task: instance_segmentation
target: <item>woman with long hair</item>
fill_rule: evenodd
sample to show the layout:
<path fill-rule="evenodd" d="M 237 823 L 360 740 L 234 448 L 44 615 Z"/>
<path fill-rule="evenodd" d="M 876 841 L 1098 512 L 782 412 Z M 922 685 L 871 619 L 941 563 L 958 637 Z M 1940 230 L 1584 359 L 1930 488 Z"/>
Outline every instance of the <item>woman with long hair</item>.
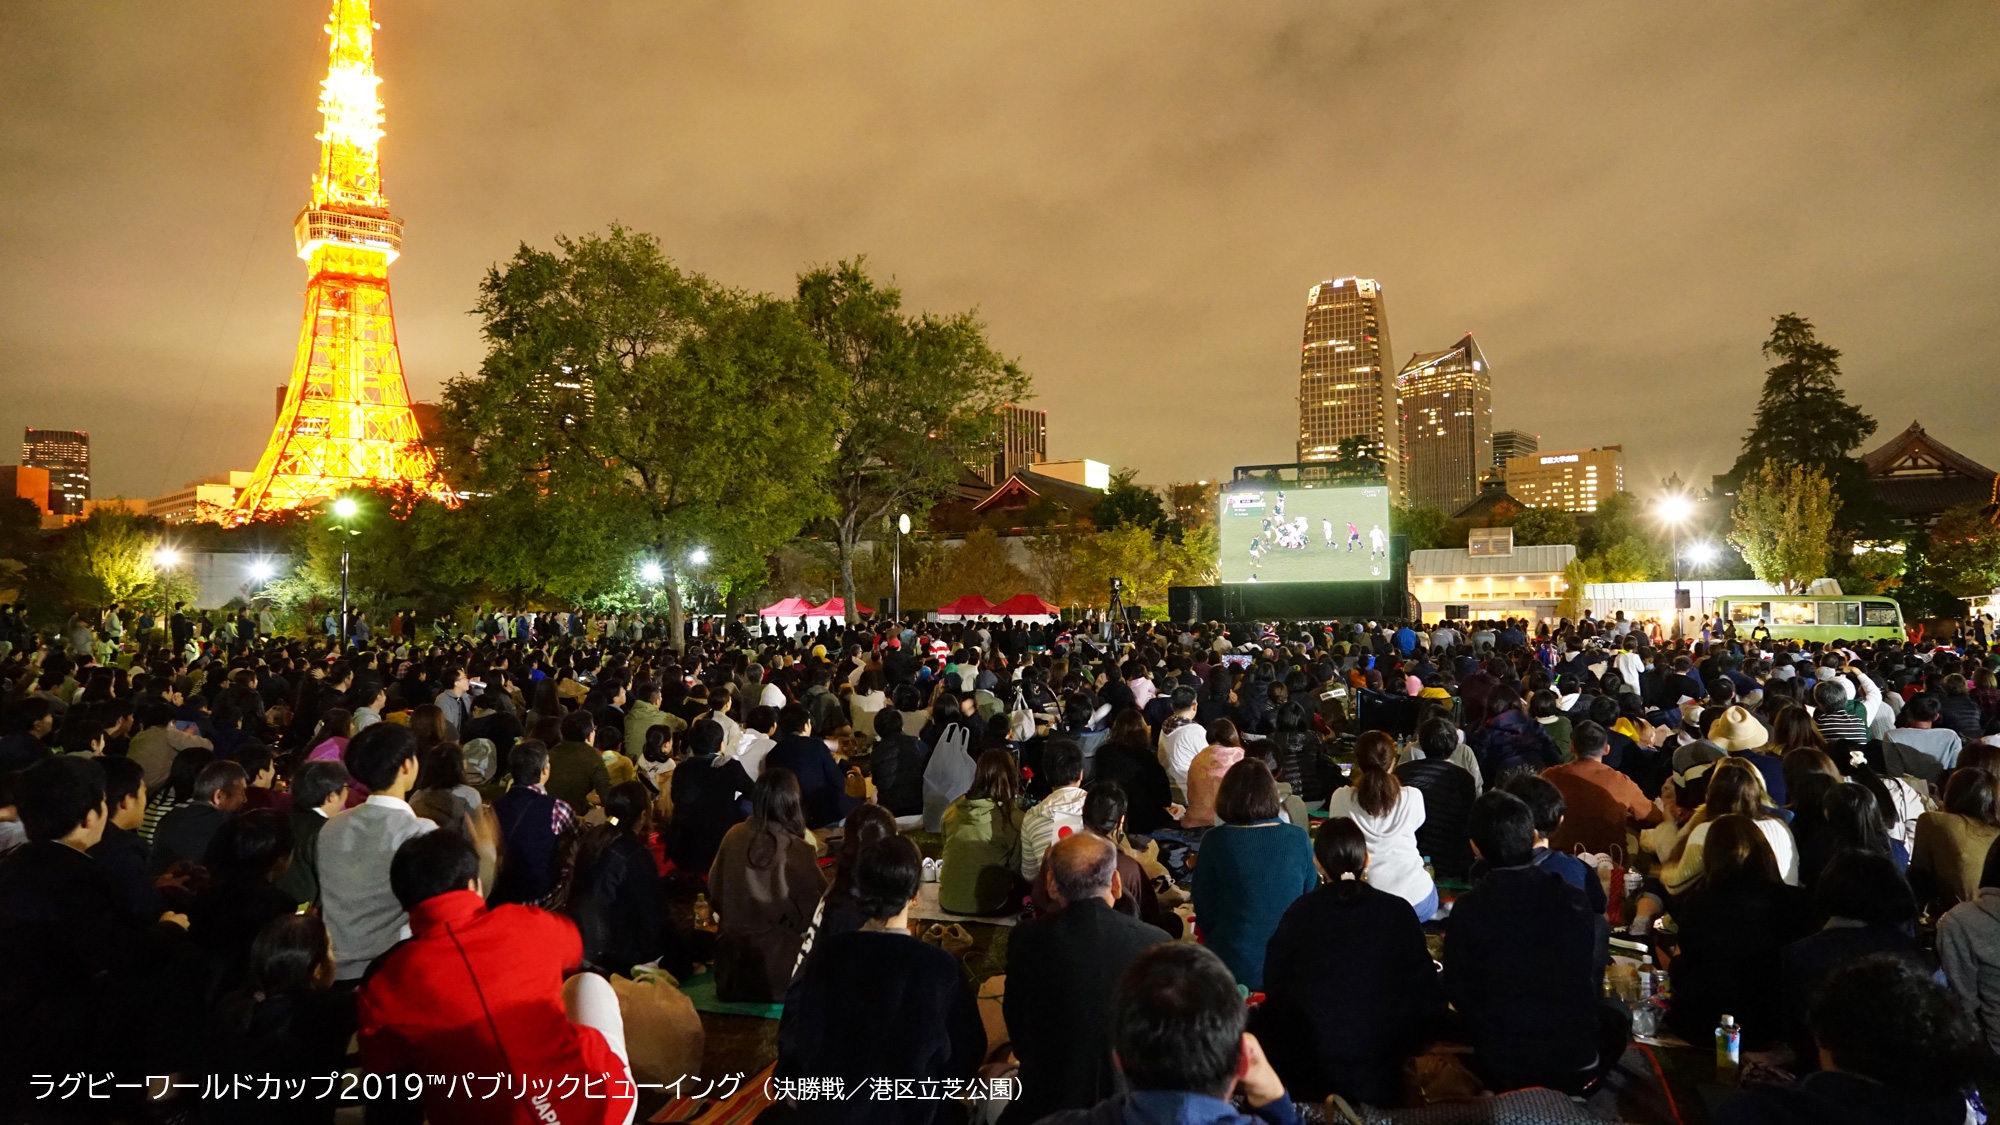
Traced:
<path fill-rule="evenodd" d="M 1253 1013 L 1251 1027 L 1292 1096 L 1318 1101 L 1332 1094 L 1380 1105 L 1394 1104 L 1400 1096 L 1403 1061 L 1420 1053 L 1445 1013 L 1444 995 L 1420 924 L 1403 899 L 1372 886 L 1366 878 L 1369 856 L 1365 832 L 1349 818 L 1336 818 L 1322 824 L 1312 846 L 1321 885 L 1289 905 L 1267 945 L 1263 979 L 1266 1002 Z"/>
<path fill-rule="evenodd" d="M 1769 747 L 1770 751 L 1783 757 L 1796 750 L 1809 749 L 1825 754 L 1828 750 L 1827 742 L 1805 708 L 1793 704 L 1778 711 L 1772 721 Z"/>
<path fill-rule="evenodd" d="M 1800 885 L 1800 864 L 1796 844 L 1786 824 L 1772 809 L 1760 774 L 1752 763 L 1737 757 L 1726 757 L 1717 762 L 1707 776 L 1704 800 L 1660 870 L 1661 880 L 1669 891 L 1679 895 L 1701 878 L 1704 869 L 1702 855 L 1711 823 L 1728 814 L 1746 817 L 1763 833 L 1784 883 L 1794 886 Z"/>
<path fill-rule="evenodd" d="M 720 920 L 715 956 L 716 995 L 723 1000 L 768 1003 L 780 999 L 790 981 L 804 939 L 827 883 L 818 868 L 815 847 L 807 838 L 800 788 L 794 773 L 781 767 L 766 767 L 752 789 L 750 819 L 731 828 L 722 840 L 709 874 L 708 895 Z"/>
<path fill-rule="evenodd" d="M 419 772 L 408 801 L 417 815 L 443 828 L 465 834 L 468 820 L 483 803 L 479 792 L 467 783 L 463 750 L 457 742 L 446 741 L 435 744 L 419 754 Z"/>
<path fill-rule="evenodd" d="M 1356 738 L 1353 772 L 1347 787 L 1335 791 L 1328 803 L 1329 817 L 1350 817 L 1367 839 L 1370 858 L 1369 884 L 1409 901 L 1420 921 L 1429 920 L 1438 910 L 1438 896 L 1435 884 L 1425 869 L 1415 834 L 1427 818 L 1422 790 L 1401 784 L 1394 773 L 1397 751 L 1392 737 L 1383 731 L 1368 731 Z"/>
<path fill-rule="evenodd" d="M 137 833 L 150 847 L 158 822 L 168 813 L 194 801 L 196 779 L 200 772 L 215 759 L 214 751 L 201 747 L 191 747 L 180 751 L 174 756 L 166 782 L 149 797 L 147 808 Z"/>
<path fill-rule="evenodd" d="M 1317 804 L 1328 796 L 1320 770 L 1320 755 L 1325 743 L 1312 728 L 1307 712 L 1301 704 L 1289 698 L 1289 692 L 1286 701 L 1275 707 L 1272 720 L 1273 730 L 1265 743 L 1276 765 L 1275 772 L 1277 779 L 1308 803 Z M 1274 694 L 1280 685 L 1273 685 Z"/>
<path fill-rule="evenodd" d="M 1762 822 L 1739 812 L 1727 812 L 1704 822 L 1699 874 L 1690 886 L 1678 894 L 1673 913 L 1678 929 L 1679 953 L 1671 963 L 1674 1003 L 1669 1019 L 1683 1037 L 1709 1035 L 1724 1013 L 1734 1014 L 1748 1042 L 1762 1050 L 1783 1037 L 1785 1030 L 1781 971 L 1785 946 L 1808 932 L 1808 899 L 1803 889 L 1786 885 Z M 1710 792 L 1736 792 L 1735 782 L 1724 783 L 1712 780 Z"/>
<path fill-rule="evenodd" d="M 1874 793 L 1863 784 L 1851 781 L 1832 787 L 1822 800 L 1822 812 L 1827 824 L 1835 852 L 1852 849 L 1884 855 L 1892 859 L 1899 871 L 1906 870 L 1909 860 L 1908 852 L 1890 834 L 1887 820 Z"/>
<path fill-rule="evenodd" d="M 319 915 L 287 913 L 266 923 L 250 943 L 243 985 L 224 997 L 211 1014 L 203 1041 L 203 1060 L 211 1073 L 266 1075 L 305 1087 L 311 1079 L 340 1071 L 356 1024 L 353 991 L 333 989 L 335 967 L 325 924 Z M 204 1107 L 205 1119 L 225 1125 L 331 1125 L 338 1102 L 330 1098 L 262 1099 L 215 1099 Z"/>
<path fill-rule="evenodd" d="M 633 966 L 655 961 L 684 981 L 692 969 L 691 958 L 678 933 L 667 921 L 659 868 L 648 844 L 652 823 L 650 793 L 642 783 L 631 781 L 613 786 L 602 805 L 607 821 L 588 830 L 579 846 L 574 879 L 566 910 L 578 925 L 587 965 L 604 973 L 631 976 Z"/>
<path fill-rule="evenodd" d="M 1934 915 L 1976 896 L 1986 857 L 2000 837 L 2000 779 L 1984 769 L 1955 769 L 1945 785 L 1942 810 L 1919 816 L 1908 871 L 1909 879 L 1920 901 L 1932 906 Z"/>
<path fill-rule="evenodd" d="M 310 748 L 305 760 L 344 760 L 344 751 L 352 732 L 352 713 L 346 709 L 336 707 L 328 710 L 321 717 L 308 742 Z"/>
<path fill-rule="evenodd" d="M 1113 714 L 1109 736 L 1099 747 L 1092 762 L 1093 784 L 1115 783 L 1124 791 L 1127 801 L 1126 832 L 1136 835 L 1148 836 L 1171 825 L 1177 817 L 1177 807 L 1172 799 L 1170 780 L 1152 745 L 1151 730 L 1142 713 L 1133 708 L 1124 708 Z"/>
<path fill-rule="evenodd" d="M 1205 829 L 1215 823 L 1215 800 L 1223 777 L 1245 754 L 1237 725 L 1228 719 L 1217 719 L 1207 726 L 1208 745 L 1197 754 L 1188 767 L 1186 787 L 1187 808 L 1179 820 L 1184 829 Z"/>
<path fill-rule="evenodd" d="M 870 843 L 897 835 L 896 817 L 886 807 L 865 802 L 853 809 L 843 821 L 841 842 L 834 869 L 834 875 L 817 907 L 802 945 L 794 974 L 801 970 L 816 942 L 841 934 L 860 930 L 869 918 L 861 906 L 855 879 L 859 855 Z"/>
<path fill-rule="evenodd" d="M 420 756 L 431 747 L 449 739 L 448 724 L 442 709 L 434 704 L 425 704 L 412 709 L 410 717 L 410 730 L 416 738 L 418 752 Z"/>
<path fill-rule="evenodd" d="M 1019 876 L 1020 825 L 1018 768 L 1012 756 L 1001 750 L 988 750 L 978 758 L 970 788 L 946 808 L 943 818 L 944 839 L 938 887 L 940 908 L 956 913 L 980 915 L 1001 913 L 1018 908 L 1025 887 Z"/>

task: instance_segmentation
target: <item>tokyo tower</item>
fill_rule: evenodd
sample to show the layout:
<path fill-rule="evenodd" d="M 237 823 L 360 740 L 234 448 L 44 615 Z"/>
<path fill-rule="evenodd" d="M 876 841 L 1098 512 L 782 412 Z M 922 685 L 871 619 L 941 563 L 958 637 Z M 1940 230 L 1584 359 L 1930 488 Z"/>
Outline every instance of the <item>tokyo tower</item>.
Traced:
<path fill-rule="evenodd" d="M 319 165 L 309 202 L 294 221 L 298 255 L 309 263 L 309 280 L 298 347 L 284 403 L 250 483 L 238 496 L 232 518 L 239 521 L 308 504 L 347 488 L 405 485 L 448 502 L 451 497 L 421 436 L 403 374 L 387 278 L 388 265 L 399 255 L 402 228 L 382 192 L 378 151 L 383 116 L 374 64 L 370 0 L 334 0 L 327 31 L 331 38 L 329 66 L 319 106 L 324 118 Z"/>

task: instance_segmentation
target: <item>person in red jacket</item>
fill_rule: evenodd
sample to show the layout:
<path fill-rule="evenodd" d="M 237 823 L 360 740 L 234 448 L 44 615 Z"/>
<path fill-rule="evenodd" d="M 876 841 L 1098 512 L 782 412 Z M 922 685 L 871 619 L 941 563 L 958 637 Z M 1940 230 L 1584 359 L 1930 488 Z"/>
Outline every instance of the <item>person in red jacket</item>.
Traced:
<path fill-rule="evenodd" d="M 636 1103 L 617 998 L 603 977 L 583 972 L 564 982 L 564 973 L 579 967 L 584 953 L 576 925 L 565 917 L 524 905 L 485 906 L 475 848 L 452 832 L 435 832 L 412 838 L 397 849 L 390 868 L 391 890 L 408 913 L 413 936 L 379 958 L 360 990 L 357 1004 L 361 1061 L 373 1073 L 424 1075 L 423 1107 L 432 1125 L 508 1122 L 538 1125 L 622 1125 L 632 1119 Z"/>

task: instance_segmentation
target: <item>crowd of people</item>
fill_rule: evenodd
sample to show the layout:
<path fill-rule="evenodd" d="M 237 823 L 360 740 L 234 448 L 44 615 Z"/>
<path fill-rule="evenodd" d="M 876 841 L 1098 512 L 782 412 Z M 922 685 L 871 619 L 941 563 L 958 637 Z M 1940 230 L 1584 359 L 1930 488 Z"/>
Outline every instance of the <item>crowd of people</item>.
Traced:
<path fill-rule="evenodd" d="M 783 637 L 717 620 L 672 645 L 651 625 L 570 615 L 489 615 L 464 632 L 394 624 L 362 645 L 264 636 L 246 615 L 230 630 L 33 632 L 11 613 L 0 646 L 0 1034 L 10 1120 L 330 1121 L 338 1099 L 216 1097 L 211 1076 L 390 1075 L 370 1106 L 377 1120 L 623 1122 L 638 1106 L 613 977 L 656 965 L 683 981 L 710 971 L 720 1001 L 783 1005 L 774 1076 L 868 1082 L 1019 1078 L 1005 1122 L 1289 1122 L 1332 1099 L 1395 1107 L 1447 1069 L 1488 1090 L 1588 1094 L 1618 1066 L 1635 1034 L 1707 1048 L 1724 1019 L 1742 1034 L 1745 1088 L 1719 1111 L 1727 1122 L 1963 1121 L 2000 1042 L 2000 661 L 1977 642 L 1792 643 L 1721 634 L 1667 641 L 1621 622 L 1151 624 L 1086 634 L 1052 622 L 878 623 Z M 934 914 L 1016 921 L 1006 944 L 1005 1047 L 989 1042 L 964 966 L 910 920 L 934 882 Z M 867 1096 L 777 1105 L 802 1120 L 944 1120 L 966 1107 Z M 130 1078 L 95 1102 L 56 1098 L 45 1080 L 80 1073 Z M 506 1076 L 502 1101 L 448 1076 Z"/>

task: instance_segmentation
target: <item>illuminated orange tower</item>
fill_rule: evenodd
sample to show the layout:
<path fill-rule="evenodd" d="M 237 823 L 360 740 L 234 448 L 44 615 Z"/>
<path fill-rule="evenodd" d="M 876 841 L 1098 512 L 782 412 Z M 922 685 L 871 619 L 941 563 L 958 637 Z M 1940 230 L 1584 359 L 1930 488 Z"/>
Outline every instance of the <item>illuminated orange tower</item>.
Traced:
<path fill-rule="evenodd" d="M 329 68 L 319 105 L 324 118 L 319 166 L 308 203 L 294 223 L 299 256 L 308 262 L 310 277 L 296 357 L 283 406 L 250 483 L 237 498 L 234 517 L 239 520 L 307 504 L 350 487 L 406 484 L 441 498 L 449 497 L 413 414 L 401 364 L 387 275 L 388 265 L 399 255 L 402 226 L 382 192 L 378 151 L 383 115 L 374 66 L 370 0 L 334 0 L 327 31 L 331 38 Z"/>

